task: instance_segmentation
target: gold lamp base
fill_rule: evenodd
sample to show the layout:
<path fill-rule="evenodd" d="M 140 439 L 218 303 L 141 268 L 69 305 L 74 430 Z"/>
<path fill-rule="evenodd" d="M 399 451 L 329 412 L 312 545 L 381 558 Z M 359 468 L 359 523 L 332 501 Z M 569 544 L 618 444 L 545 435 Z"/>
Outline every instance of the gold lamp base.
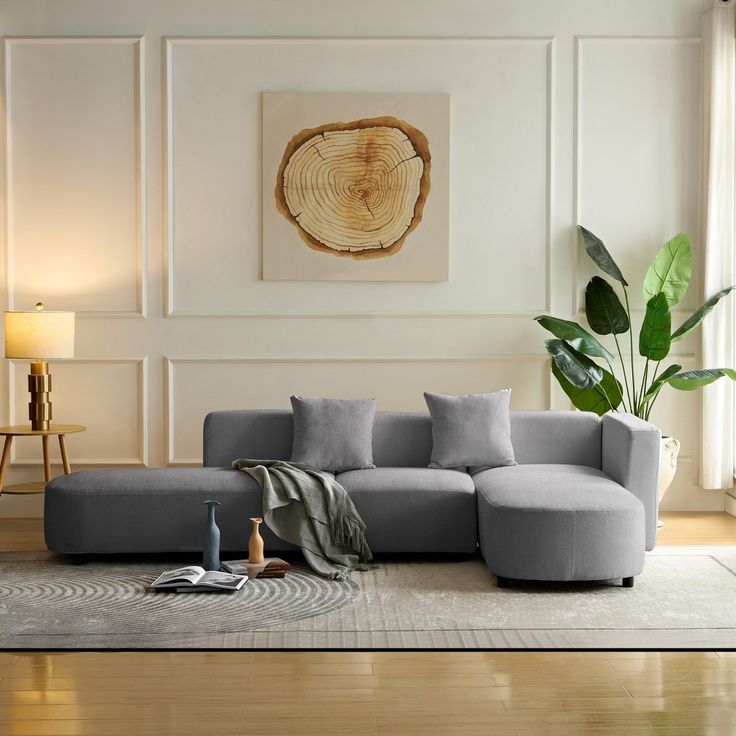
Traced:
<path fill-rule="evenodd" d="M 51 375 L 48 371 L 48 362 L 40 360 L 35 360 L 30 365 L 30 373 L 28 377 L 28 388 L 32 399 L 29 403 L 29 415 L 32 430 L 49 430 L 52 417 L 52 404 L 50 400 L 50 394 L 52 387 Z"/>

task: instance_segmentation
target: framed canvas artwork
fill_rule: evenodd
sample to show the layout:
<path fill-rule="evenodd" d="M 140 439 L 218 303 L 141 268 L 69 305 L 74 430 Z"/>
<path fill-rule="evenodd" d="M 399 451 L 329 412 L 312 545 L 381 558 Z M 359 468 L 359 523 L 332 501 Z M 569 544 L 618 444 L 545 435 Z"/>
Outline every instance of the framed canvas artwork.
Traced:
<path fill-rule="evenodd" d="M 262 102 L 263 210 L 263 279 L 268 280 L 427 281 L 447 281 L 449 268 L 449 158 L 450 102 L 447 94 L 264 93 Z"/>

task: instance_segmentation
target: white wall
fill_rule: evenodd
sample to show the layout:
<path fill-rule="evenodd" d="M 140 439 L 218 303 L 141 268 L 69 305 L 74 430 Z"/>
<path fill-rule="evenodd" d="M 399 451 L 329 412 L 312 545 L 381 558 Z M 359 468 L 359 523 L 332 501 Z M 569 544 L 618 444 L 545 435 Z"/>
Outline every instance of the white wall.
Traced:
<path fill-rule="evenodd" d="M 56 420 L 89 424 L 89 432 L 69 438 L 75 467 L 199 462 L 201 419 L 212 408 L 287 407 L 289 394 L 380 397 L 382 408 L 422 408 L 421 390 L 468 392 L 512 386 L 514 408 L 568 408 L 565 398 L 550 381 L 541 330 L 530 318 L 543 310 L 572 318 L 590 271 L 578 254 L 573 225 L 579 221 L 604 236 L 630 281 L 638 284 L 650 257 L 668 237 L 684 229 L 698 245 L 699 0 L 409 0 L 219 1 L 4 0 L 0 15 L 5 41 L 5 305 L 22 309 L 42 298 L 50 308 L 78 310 L 77 359 L 54 367 Z M 441 284 L 260 282 L 259 91 L 444 92 L 451 94 L 451 279 Z M 698 396 L 666 396 L 654 420 L 684 442 L 681 470 L 666 503 L 671 508 L 723 508 L 723 495 L 697 488 Z M 25 421 L 25 364 L 2 362 L 2 422 Z M 19 441 L 8 481 L 17 483 L 41 472 L 38 449 L 27 440 Z M 40 497 L 0 499 L 0 515 L 40 514 Z M 677 343 L 685 366 L 697 365 L 696 343 Z M 695 307 L 701 296 L 696 287 L 683 308 Z"/>

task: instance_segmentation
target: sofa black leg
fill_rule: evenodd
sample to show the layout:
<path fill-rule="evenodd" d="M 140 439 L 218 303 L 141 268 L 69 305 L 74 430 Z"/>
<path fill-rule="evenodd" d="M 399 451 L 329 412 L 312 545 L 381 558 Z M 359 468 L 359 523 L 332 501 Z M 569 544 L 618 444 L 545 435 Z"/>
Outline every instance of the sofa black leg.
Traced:
<path fill-rule="evenodd" d="M 90 555 L 84 554 L 72 554 L 71 557 L 72 564 L 77 565 L 83 565 L 87 564 L 90 560 Z"/>
<path fill-rule="evenodd" d="M 510 587 L 510 579 L 505 577 L 499 576 L 497 576 L 497 583 L 499 588 L 506 588 Z"/>
<path fill-rule="evenodd" d="M 634 578 L 633 576 L 631 577 L 627 577 L 623 578 L 622 585 L 622 587 L 629 588 L 635 587 L 634 586 Z"/>

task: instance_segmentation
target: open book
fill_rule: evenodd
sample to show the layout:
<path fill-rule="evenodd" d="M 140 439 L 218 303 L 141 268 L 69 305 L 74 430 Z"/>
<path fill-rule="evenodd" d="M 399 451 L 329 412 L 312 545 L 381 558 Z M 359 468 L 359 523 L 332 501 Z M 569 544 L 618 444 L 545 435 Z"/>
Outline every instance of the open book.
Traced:
<path fill-rule="evenodd" d="M 248 575 L 238 575 L 213 571 L 206 571 L 200 566 L 189 566 L 162 573 L 151 585 L 150 589 L 162 590 L 173 589 L 177 592 L 194 592 L 235 591 L 240 589 L 248 579 Z"/>

